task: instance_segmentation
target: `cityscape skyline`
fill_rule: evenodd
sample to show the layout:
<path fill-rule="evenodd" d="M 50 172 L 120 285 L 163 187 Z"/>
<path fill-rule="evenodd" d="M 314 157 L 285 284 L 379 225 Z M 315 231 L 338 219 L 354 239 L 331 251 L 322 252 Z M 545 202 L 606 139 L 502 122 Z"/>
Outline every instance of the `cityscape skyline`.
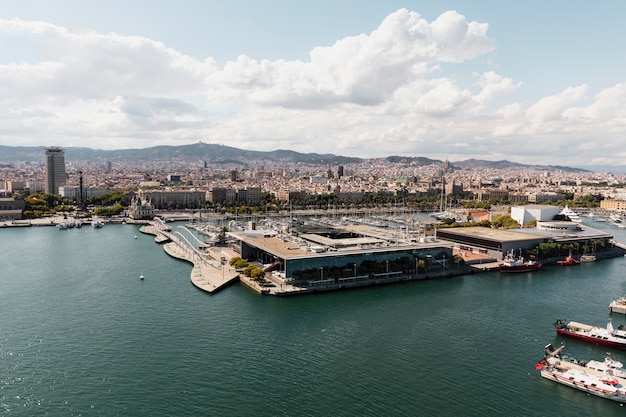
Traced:
<path fill-rule="evenodd" d="M 326 153 L 367 159 L 395 155 L 443 160 L 507 160 L 519 163 L 572 166 L 623 166 L 624 106 L 626 95 L 623 72 L 625 58 L 618 53 L 623 25 L 617 20 L 626 5 L 612 3 L 597 7 L 565 7 L 559 2 L 501 6 L 496 4 L 468 5 L 458 1 L 361 3 L 353 1 L 299 5 L 278 0 L 260 5 L 223 4 L 209 1 L 180 8 L 170 1 L 127 4 L 115 1 L 90 8 L 74 0 L 49 4 L 29 0 L 7 6 L 0 14 L 0 39 L 4 52 L 0 67 L 5 80 L 0 106 L 0 145 L 82 147 L 122 149 L 207 142 L 254 150 L 290 149 L 303 153 Z"/>

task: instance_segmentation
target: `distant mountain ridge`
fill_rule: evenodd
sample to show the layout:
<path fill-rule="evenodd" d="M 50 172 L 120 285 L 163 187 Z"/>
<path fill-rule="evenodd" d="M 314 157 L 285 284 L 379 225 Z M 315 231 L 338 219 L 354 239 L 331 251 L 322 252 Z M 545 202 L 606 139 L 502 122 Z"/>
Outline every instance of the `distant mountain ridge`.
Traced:
<path fill-rule="evenodd" d="M 104 150 L 80 147 L 63 147 L 66 161 L 111 161 L 115 162 L 160 161 L 205 161 L 213 163 L 229 163 L 238 162 L 242 163 L 259 160 L 331 163 L 336 164 L 343 163 L 358 162 L 362 159 L 325 154 L 310 153 L 306 154 L 288 150 L 277 150 L 266 152 L 245 150 L 223 145 L 200 143 L 175 146 L 160 146 L 138 149 Z M 32 147 L 20 147 L 0 146 L 0 162 L 31 161 L 43 161 L 47 147 L 42 146 Z"/>
<path fill-rule="evenodd" d="M 158 146 L 140 149 L 103 150 L 83 147 L 63 147 L 67 162 L 78 161 L 108 161 L 125 163 L 136 162 L 176 161 L 182 162 L 187 161 L 191 162 L 204 161 L 214 164 L 239 163 L 244 165 L 252 161 L 295 162 L 304 162 L 323 165 L 336 165 L 365 162 L 369 159 L 339 156 L 333 154 L 301 153 L 289 150 L 257 151 L 245 150 L 224 145 L 199 142 L 194 144 L 173 146 Z M 489 161 L 472 159 L 462 161 L 450 162 L 451 166 L 470 169 L 487 168 L 498 169 L 521 168 L 532 168 L 552 171 L 557 170 L 567 172 L 591 172 L 584 169 L 559 166 L 526 165 L 504 160 L 500 161 Z M 31 147 L 15 146 L 0 146 L 0 163 L 8 163 L 21 161 L 40 162 L 44 161 L 45 150 L 50 147 L 40 146 Z M 443 164 L 444 161 L 422 157 L 389 156 L 384 158 L 374 158 L 368 160 L 381 159 L 391 163 L 397 163 L 422 166 L 436 164 Z"/>

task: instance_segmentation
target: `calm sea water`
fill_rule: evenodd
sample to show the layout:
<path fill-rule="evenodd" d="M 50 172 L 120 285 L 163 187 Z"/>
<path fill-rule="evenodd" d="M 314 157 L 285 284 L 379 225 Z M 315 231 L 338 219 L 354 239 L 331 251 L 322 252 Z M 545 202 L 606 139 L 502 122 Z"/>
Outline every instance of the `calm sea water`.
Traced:
<path fill-rule="evenodd" d="M 515 275 L 492 273 L 291 298 L 262 297 L 238 283 L 214 295 L 198 291 L 190 282 L 191 265 L 168 257 L 151 236 L 140 234 L 135 226 L 108 225 L 101 229 L 84 228 L 62 231 L 49 227 L 0 230 L 0 415 L 15 416 L 508 416 L 610 416 L 625 415 L 624 407 L 542 379 L 534 368 L 545 344 L 566 342 L 568 354 L 586 359 L 602 359 L 607 350 L 557 337 L 551 324 L 557 317 L 601 325 L 607 323 L 609 301 L 626 293 L 626 258 L 619 258 L 568 268 L 552 266 L 538 273 Z M 613 231 L 619 241 L 626 242 L 624 232 L 606 223 L 593 226 Z M 613 357 L 626 363 L 626 353 L 611 351 Z M 626 323 L 626 317 L 614 315 L 614 324 Z"/>

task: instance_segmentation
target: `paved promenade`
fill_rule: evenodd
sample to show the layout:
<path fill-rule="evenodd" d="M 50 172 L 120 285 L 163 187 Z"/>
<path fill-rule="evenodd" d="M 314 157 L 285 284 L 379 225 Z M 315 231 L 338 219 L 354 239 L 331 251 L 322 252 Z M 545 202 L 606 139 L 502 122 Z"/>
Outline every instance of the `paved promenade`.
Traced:
<path fill-rule="evenodd" d="M 239 280 L 239 273 L 228 264 L 228 260 L 225 260 L 222 266 L 221 257 L 214 253 L 199 253 L 194 249 L 183 243 L 179 243 L 178 239 L 173 235 L 166 232 L 162 232 L 152 225 L 146 225 L 139 230 L 143 233 L 156 235 L 155 240 L 158 240 L 159 236 L 166 236 L 172 241 L 163 245 L 163 247 L 166 253 L 173 257 L 187 261 L 193 264 L 193 267 L 190 278 L 193 285 L 202 290 L 210 293 L 214 293 L 232 282 Z"/>

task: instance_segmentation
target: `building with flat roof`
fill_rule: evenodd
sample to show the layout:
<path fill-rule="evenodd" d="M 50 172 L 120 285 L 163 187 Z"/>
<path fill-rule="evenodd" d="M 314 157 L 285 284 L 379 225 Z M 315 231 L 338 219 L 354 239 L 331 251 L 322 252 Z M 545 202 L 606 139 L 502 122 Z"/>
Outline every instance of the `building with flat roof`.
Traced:
<path fill-rule="evenodd" d="M 383 279 L 395 276 L 407 276 L 421 272 L 443 272 L 450 268 L 454 247 L 448 243 L 431 239 L 427 241 L 416 243 L 398 240 L 383 230 L 370 227 L 353 226 L 344 228 L 325 228 L 315 232 L 299 233 L 295 235 L 286 235 L 267 230 L 248 230 L 241 232 L 230 232 L 229 235 L 237 240 L 240 257 L 249 261 L 255 261 L 265 265 L 266 270 L 276 269 L 286 279 L 298 282 L 302 285 L 313 286 L 322 283 L 338 283 L 359 280 Z"/>
<path fill-rule="evenodd" d="M 502 229 L 483 227 L 468 227 L 448 228 L 436 230 L 438 238 L 462 246 L 487 250 L 487 254 L 498 259 L 502 258 L 507 252 L 521 250 L 533 250 L 543 243 L 552 243 L 564 245 L 577 245 L 581 248 L 586 245 L 590 246 L 591 242 L 602 242 L 603 247 L 609 248 L 613 238 L 611 234 L 572 222 L 559 221 L 551 222 L 538 222 L 538 227 L 534 228 Z"/>

